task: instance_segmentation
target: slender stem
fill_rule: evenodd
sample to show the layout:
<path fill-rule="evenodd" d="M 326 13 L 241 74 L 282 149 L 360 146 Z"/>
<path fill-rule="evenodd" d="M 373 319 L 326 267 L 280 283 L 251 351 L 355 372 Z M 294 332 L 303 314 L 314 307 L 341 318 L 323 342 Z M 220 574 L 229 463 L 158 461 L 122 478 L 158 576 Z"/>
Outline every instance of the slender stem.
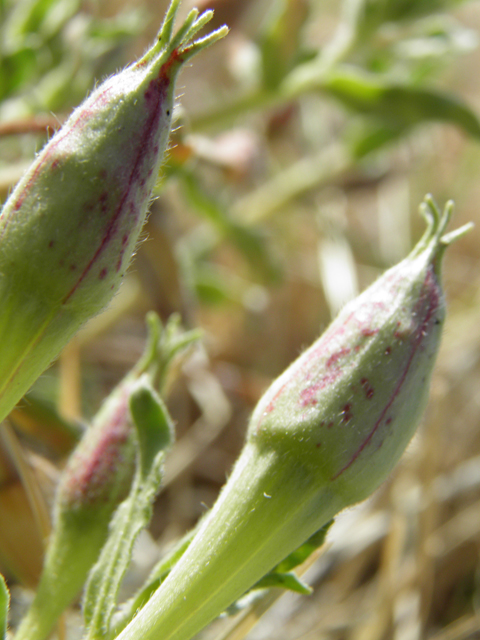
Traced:
<path fill-rule="evenodd" d="M 291 200 L 304 194 L 312 189 L 317 188 L 339 177 L 352 166 L 352 158 L 340 144 L 332 144 L 315 155 L 305 157 L 283 170 L 250 194 L 246 196 L 236 204 L 234 212 L 243 222 L 249 225 L 254 225 L 264 221 L 280 209 Z"/>
<path fill-rule="evenodd" d="M 119 640 L 188 640 L 222 612 L 273 567 L 330 519 L 341 507 L 338 496 L 331 494 L 327 487 L 319 493 L 313 490 L 307 470 L 297 465 L 280 465 L 276 452 L 260 452 L 255 445 L 247 445 L 217 503 L 187 550 L 171 573 L 145 606 L 116 639 Z"/>
<path fill-rule="evenodd" d="M 320 88 L 325 77 L 334 66 L 346 58 L 355 46 L 357 39 L 356 24 L 357 20 L 356 11 L 350 9 L 351 15 L 344 16 L 333 37 L 324 49 L 311 61 L 301 64 L 292 70 L 278 87 L 272 92 L 262 86 L 249 93 L 238 96 L 232 101 L 223 102 L 216 108 L 209 108 L 207 112 L 192 116 L 191 126 L 194 131 L 207 129 L 212 126 L 218 127 L 230 122 L 240 115 L 252 110 L 268 108 L 276 106 L 294 99 L 307 92 Z"/>

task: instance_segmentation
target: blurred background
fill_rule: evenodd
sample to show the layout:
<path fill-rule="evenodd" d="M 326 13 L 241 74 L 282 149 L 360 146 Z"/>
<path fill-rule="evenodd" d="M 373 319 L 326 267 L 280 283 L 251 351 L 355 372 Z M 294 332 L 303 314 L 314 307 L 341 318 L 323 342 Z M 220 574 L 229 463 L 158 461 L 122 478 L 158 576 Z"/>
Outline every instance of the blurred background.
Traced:
<path fill-rule="evenodd" d="M 317 558 L 304 577 L 315 589 L 310 597 L 275 592 L 235 617 L 213 623 L 203 638 L 266 640 L 466 640 L 480 637 L 480 119 L 480 2 L 452 0 L 202 0 L 183 0 L 182 16 L 193 6 L 215 9 L 214 26 L 227 23 L 231 34 L 192 62 L 180 77 L 171 149 L 157 188 L 143 240 L 118 296 L 110 308 L 83 329 L 12 414 L 18 448 L 0 446 L 0 568 L 12 587 L 14 625 L 38 580 L 53 491 L 66 457 L 108 393 L 138 360 L 146 339 L 145 313 L 154 309 L 164 321 L 176 311 L 186 328 L 202 328 L 204 339 L 171 370 L 166 400 L 176 423 L 177 442 L 167 462 L 165 481 L 149 532 L 141 536 L 125 589 L 133 588 L 163 552 L 212 505 L 242 445 L 249 415 L 264 390 L 322 331 L 343 305 L 408 253 L 425 228 L 417 207 L 428 191 L 441 206 L 450 198 L 457 204 L 452 229 L 472 220 L 477 227 L 447 251 L 443 277 L 449 309 L 442 348 L 432 384 L 430 404 L 419 431 L 393 476 L 369 501 L 339 516 Z M 141 54 L 157 32 L 167 6 L 166 0 L 0 0 L 0 197 L 4 200 L 39 148 L 96 83 Z M 78 610 L 73 610 L 58 637 L 80 638 Z"/>

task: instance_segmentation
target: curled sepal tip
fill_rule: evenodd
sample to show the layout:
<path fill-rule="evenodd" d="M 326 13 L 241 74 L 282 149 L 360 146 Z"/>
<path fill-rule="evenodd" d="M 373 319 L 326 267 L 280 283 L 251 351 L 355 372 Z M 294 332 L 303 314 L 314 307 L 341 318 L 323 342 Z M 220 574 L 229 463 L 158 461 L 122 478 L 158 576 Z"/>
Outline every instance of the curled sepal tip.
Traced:
<path fill-rule="evenodd" d="M 434 261 L 434 268 L 438 278 L 440 275 L 441 261 L 446 247 L 462 237 L 474 227 L 473 223 L 469 223 L 449 233 L 445 233 L 453 214 L 455 205 L 452 200 L 447 201 L 442 211 L 437 204 L 431 194 L 427 194 L 424 199 L 419 208 L 420 213 L 424 218 L 427 224 L 427 228 L 422 238 L 417 244 L 409 257 L 413 258 L 419 255 L 424 251 L 429 250 Z"/>
<path fill-rule="evenodd" d="M 158 34 L 156 43 L 136 64 L 140 66 L 150 62 L 154 59 L 169 61 L 169 65 L 174 65 L 177 61 L 182 64 L 191 57 L 220 39 L 226 36 L 229 30 L 225 25 L 196 40 L 193 40 L 200 30 L 209 23 L 215 13 L 211 9 L 199 14 L 198 9 L 194 8 L 190 11 L 177 32 L 173 35 L 175 20 L 180 3 L 175 1 L 171 3 L 163 24 Z"/>

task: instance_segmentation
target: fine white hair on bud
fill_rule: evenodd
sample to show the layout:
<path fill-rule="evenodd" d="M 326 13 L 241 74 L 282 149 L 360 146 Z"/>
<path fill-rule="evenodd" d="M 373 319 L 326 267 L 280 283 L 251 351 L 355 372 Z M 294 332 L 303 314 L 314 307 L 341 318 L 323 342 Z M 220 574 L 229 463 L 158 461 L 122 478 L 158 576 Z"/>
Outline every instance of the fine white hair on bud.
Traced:
<path fill-rule="evenodd" d="M 430 379 L 439 345 L 446 312 L 440 276 L 442 257 L 446 247 L 469 229 L 469 225 L 449 234 L 444 234 L 453 208 L 449 202 L 441 214 L 430 195 L 420 209 L 429 226 L 412 253 L 346 306 L 322 336 L 275 381 L 259 401 L 250 421 L 246 443 L 218 500 L 176 566 L 141 611 L 120 634 L 117 640 L 155 640 L 188 640 L 343 509 L 367 497 L 386 479 L 413 435 L 426 402 Z"/>
<path fill-rule="evenodd" d="M 99 85 L 77 109 L 37 156 L 6 202 L 0 214 L 0 302 L 2 309 L 0 327 L 0 421 L 5 416 L 78 329 L 92 316 L 98 313 L 109 303 L 119 286 L 132 255 L 147 212 L 169 137 L 175 96 L 175 81 L 181 66 L 194 55 L 226 34 L 226 26 L 195 40 L 196 33 L 213 17 L 210 10 L 200 15 L 193 9 L 175 34 L 173 28 L 180 0 L 172 0 L 157 40 L 141 59 Z"/>

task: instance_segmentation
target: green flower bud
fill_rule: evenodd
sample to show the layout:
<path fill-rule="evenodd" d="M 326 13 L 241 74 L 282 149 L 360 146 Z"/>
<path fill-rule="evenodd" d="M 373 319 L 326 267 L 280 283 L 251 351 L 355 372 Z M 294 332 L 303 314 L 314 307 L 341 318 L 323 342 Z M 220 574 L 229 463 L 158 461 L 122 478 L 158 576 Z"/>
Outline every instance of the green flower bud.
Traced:
<path fill-rule="evenodd" d="M 439 345 L 445 316 L 445 304 L 440 282 L 440 261 L 446 245 L 441 238 L 448 221 L 450 206 L 441 220 L 434 204 L 429 201 L 424 212 L 432 216 L 428 231 L 409 257 L 387 272 L 361 295 L 347 305 L 321 337 L 290 366 L 269 388 L 255 408 L 247 438 L 259 447 L 298 456 L 318 483 L 326 483 L 349 504 L 363 500 L 373 492 L 392 470 L 412 437 L 427 401 L 430 379 Z"/>
<path fill-rule="evenodd" d="M 136 449 L 135 436 L 129 409 L 129 399 L 137 377 L 130 374 L 118 386 L 107 399 L 63 470 L 55 499 L 53 528 L 50 538 L 41 577 L 34 600 L 17 633 L 17 640 L 38 640 L 47 637 L 59 616 L 78 594 L 108 535 L 108 528 L 113 512 L 128 493 L 134 473 Z"/>
<path fill-rule="evenodd" d="M 428 230 L 409 257 L 389 271 L 343 310 L 322 337 L 282 374 L 266 392 L 253 413 L 244 448 L 221 495 L 181 559 L 151 599 L 123 631 L 117 640 L 188 640 L 345 507 L 364 499 L 384 481 L 413 435 L 425 403 L 445 315 L 445 306 L 440 281 L 441 258 L 447 245 L 466 231 L 467 227 L 443 236 L 452 210 L 449 203 L 442 216 L 431 199 L 427 198 L 422 209 L 428 221 Z"/>
<path fill-rule="evenodd" d="M 4 417 L 84 322 L 107 306 L 119 286 L 141 230 L 168 141 L 173 109 L 175 81 L 181 66 L 195 54 L 224 35 L 227 28 L 220 29 L 201 39 L 191 42 L 195 35 L 211 19 L 212 11 L 198 16 L 198 10 L 192 10 L 176 35 L 172 35 L 174 17 L 180 0 L 172 0 L 157 41 L 141 59 L 99 86 L 73 114 L 40 153 L 6 202 L 0 216 L 0 297 L 2 312 L 0 319 L 0 421 Z"/>
<path fill-rule="evenodd" d="M 40 582 L 32 604 L 19 629 L 15 640 L 39 640 L 47 636 L 61 613 L 79 593 L 108 536 L 113 514 L 129 493 L 133 481 L 138 450 L 147 450 L 141 437 L 158 446 L 152 448 L 152 454 L 172 443 L 173 435 L 169 430 L 160 430 L 159 403 L 152 386 L 161 388 L 165 382 L 165 377 L 174 359 L 199 338 L 198 331 L 181 331 L 178 316 L 172 316 L 164 328 L 155 312 L 147 315 L 149 334 L 143 357 L 107 398 L 63 469 L 57 489 L 54 507 L 53 529 L 50 537 Z M 150 462 L 147 452 L 143 457 L 147 469 Z M 143 424 L 143 431 L 134 428 L 134 422 Z M 149 432 L 163 441 L 159 444 Z"/>

